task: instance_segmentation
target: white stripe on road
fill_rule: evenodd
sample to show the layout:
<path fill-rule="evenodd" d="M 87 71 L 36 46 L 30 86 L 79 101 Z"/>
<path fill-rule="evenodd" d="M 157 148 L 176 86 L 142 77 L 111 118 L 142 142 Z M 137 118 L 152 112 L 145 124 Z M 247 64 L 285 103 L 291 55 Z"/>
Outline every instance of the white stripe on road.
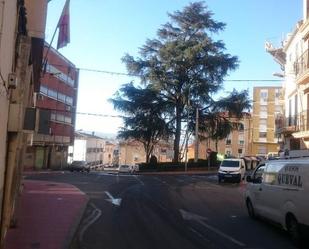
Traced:
<path fill-rule="evenodd" d="M 239 241 L 228 235 L 216 228 L 208 224 L 201 220 L 197 221 L 202 225 L 204 226 L 213 232 L 228 240 L 229 240 L 235 244 L 239 245 L 239 246 L 243 247 L 247 246 L 245 244 Z"/>
<path fill-rule="evenodd" d="M 245 247 L 245 244 L 239 241 L 228 235 L 216 228 L 206 223 L 205 220 L 207 220 L 207 218 L 191 212 L 180 209 L 180 213 L 183 219 L 189 221 L 194 221 L 205 227 L 209 230 L 226 239 L 242 247 Z"/>
<path fill-rule="evenodd" d="M 85 221 L 86 223 L 82 228 L 79 234 L 79 242 L 81 243 L 83 240 L 84 234 L 89 227 L 90 226 L 101 216 L 102 212 L 101 210 L 96 207 L 93 203 L 89 204 L 94 208 L 93 212 L 91 214 Z"/>
<path fill-rule="evenodd" d="M 134 175 L 134 177 L 143 187 L 145 185 L 143 181 L 138 177 L 140 176 Z"/>

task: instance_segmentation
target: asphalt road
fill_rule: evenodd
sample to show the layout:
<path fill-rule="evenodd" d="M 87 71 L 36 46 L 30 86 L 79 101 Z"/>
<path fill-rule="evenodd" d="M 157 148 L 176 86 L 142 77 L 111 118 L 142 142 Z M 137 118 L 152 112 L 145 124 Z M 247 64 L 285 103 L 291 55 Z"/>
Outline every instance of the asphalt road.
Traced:
<path fill-rule="evenodd" d="M 285 232 L 264 221 L 253 220 L 248 217 L 243 199 L 244 184 L 223 183 L 219 185 L 215 175 L 116 175 L 99 172 L 83 173 L 71 173 L 67 172 L 63 174 L 38 174 L 27 178 L 65 182 L 75 185 L 83 191 L 91 198 L 81 224 L 74 244 L 71 248 L 88 249 L 192 249 L 198 248 L 209 249 L 290 249 L 294 248 Z"/>

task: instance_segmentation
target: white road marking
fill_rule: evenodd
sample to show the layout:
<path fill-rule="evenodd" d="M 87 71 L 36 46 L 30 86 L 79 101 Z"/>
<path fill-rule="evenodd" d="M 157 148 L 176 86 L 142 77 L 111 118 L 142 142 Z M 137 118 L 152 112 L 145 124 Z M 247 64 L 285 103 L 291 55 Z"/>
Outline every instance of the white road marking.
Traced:
<path fill-rule="evenodd" d="M 189 212 L 182 209 L 179 209 L 179 210 L 181 214 L 183 219 L 186 220 L 208 220 L 208 218 L 198 215 L 194 213 Z"/>
<path fill-rule="evenodd" d="M 189 230 L 190 230 L 201 238 L 208 242 L 210 242 L 210 240 L 209 240 L 202 235 L 201 233 L 196 230 L 192 228 L 189 228 Z"/>
<path fill-rule="evenodd" d="M 145 185 L 143 181 L 138 177 L 140 176 L 134 175 L 134 177 L 140 184 L 144 186 Z"/>
<path fill-rule="evenodd" d="M 119 198 L 115 198 L 107 191 L 105 191 L 105 193 L 109 198 L 110 199 L 105 199 L 110 202 L 114 205 L 116 206 L 120 206 L 121 204 L 121 200 L 123 199 Z"/>
<path fill-rule="evenodd" d="M 200 216 L 181 209 L 179 210 L 184 220 L 192 220 L 197 222 L 208 229 L 222 237 L 228 240 L 229 240 L 235 244 L 239 245 L 237 246 L 245 247 L 245 244 L 239 241 L 228 235 L 216 228 L 206 223 L 205 221 L 208 218 Z"/>
<path fill-rule="evenodd" d="M 101 210 L 96 207 L 93 203 L 89 204 L 94 208 L 93 212 L 91 214 L 85 221 L 86 223 L 82 228 L 79 234 L 79 242 L 82 242 L 83 240 L 84 234 L 89 227 L 91 225 L 101 216 L 102 212 Z"/>

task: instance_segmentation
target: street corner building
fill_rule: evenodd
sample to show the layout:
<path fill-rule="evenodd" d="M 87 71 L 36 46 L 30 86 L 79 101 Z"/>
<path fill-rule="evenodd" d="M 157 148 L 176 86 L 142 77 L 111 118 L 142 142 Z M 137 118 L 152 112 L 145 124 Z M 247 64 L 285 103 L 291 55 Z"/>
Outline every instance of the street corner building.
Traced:
<path fill-rule="evenodd" d="M 9 226 L 14 223 L 14 216 L 15 200 L 20 190 L 20 185 L 24 158 L 24 154 L 29 136 L 35 129 L 34 124 L 26 125 L 28 119 L 27 110 L 33 107 L 33 89 L 39 85 L 42 65 L 48 0 L 2 0 L 0 3 L 0 118 L 0 191 L 1 225 L 1 247 L 3 244 L 3 239 Z"/>
<path fill-rule="evenodd" d="M 275 47 L 269 42 L 266 43 L 266 49 L 267 51 L 281 67 L 281 72 L 277 73 L 277 75 L 281 75 L 282 79 L 283 108 L 281 112 L 276 114 L 276 120 L 275 118 L 277 140 L 282 151 L 299 151 L 303 150 L 307 151 L 309 148 L 309 86 L 309 65 L 308 61 L 309 51 L 308 43 L 309 39 L 309 0 L 303 0 L 303 19 L 297 22 L 292 32 L 287 34 L 280 47 Z"/>
<path fill-rule="evenodd" d="M 76 115 L 77 93 L 78 86 L 79 72 L 75 65 L 57 51 L 57 50 L 45 43 L 44 48 L 44 53 L 45 57 L 43 63 L 43 70 L 41 79 L 38 86 L 34 88 L 33 95 L 33 109 L 30 111 L 35 111 L 36 115 L 37 125 L 35 132 L 28 136 L 28 142 L 25 154 L 24 163 L 24 169 L 66 169 L 68 160 L 68 147 L 74 143 L 74 135 Z"/>

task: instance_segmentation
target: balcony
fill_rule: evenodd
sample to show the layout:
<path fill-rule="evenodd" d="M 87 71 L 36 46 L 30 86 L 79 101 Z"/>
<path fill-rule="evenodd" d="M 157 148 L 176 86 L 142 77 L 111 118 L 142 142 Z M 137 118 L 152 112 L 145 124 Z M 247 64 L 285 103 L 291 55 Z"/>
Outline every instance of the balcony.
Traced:
<path fill-rule="evenodd" d="M 308 83 L 309 79 L 309 60 L 308 62 L 309 57 L 308 55 L 309 51 L 307 49 L 296 61 L 294 64 L 294 70 L 296 77 L 296 82 L 299 84 L 303 84 Z"/>
<path fill-rule="evenodd" d="M 300 131 L 300 134 L 306 132 L 309 134 L 309 124 L 308 120 L 309 110 L 307 110 L 302 112 L 297 115 L 286 117 L 282 114 L 277 114 L 275 118 L 275 133 L 278 134 L 286 134 L 299 133 Z"/>

